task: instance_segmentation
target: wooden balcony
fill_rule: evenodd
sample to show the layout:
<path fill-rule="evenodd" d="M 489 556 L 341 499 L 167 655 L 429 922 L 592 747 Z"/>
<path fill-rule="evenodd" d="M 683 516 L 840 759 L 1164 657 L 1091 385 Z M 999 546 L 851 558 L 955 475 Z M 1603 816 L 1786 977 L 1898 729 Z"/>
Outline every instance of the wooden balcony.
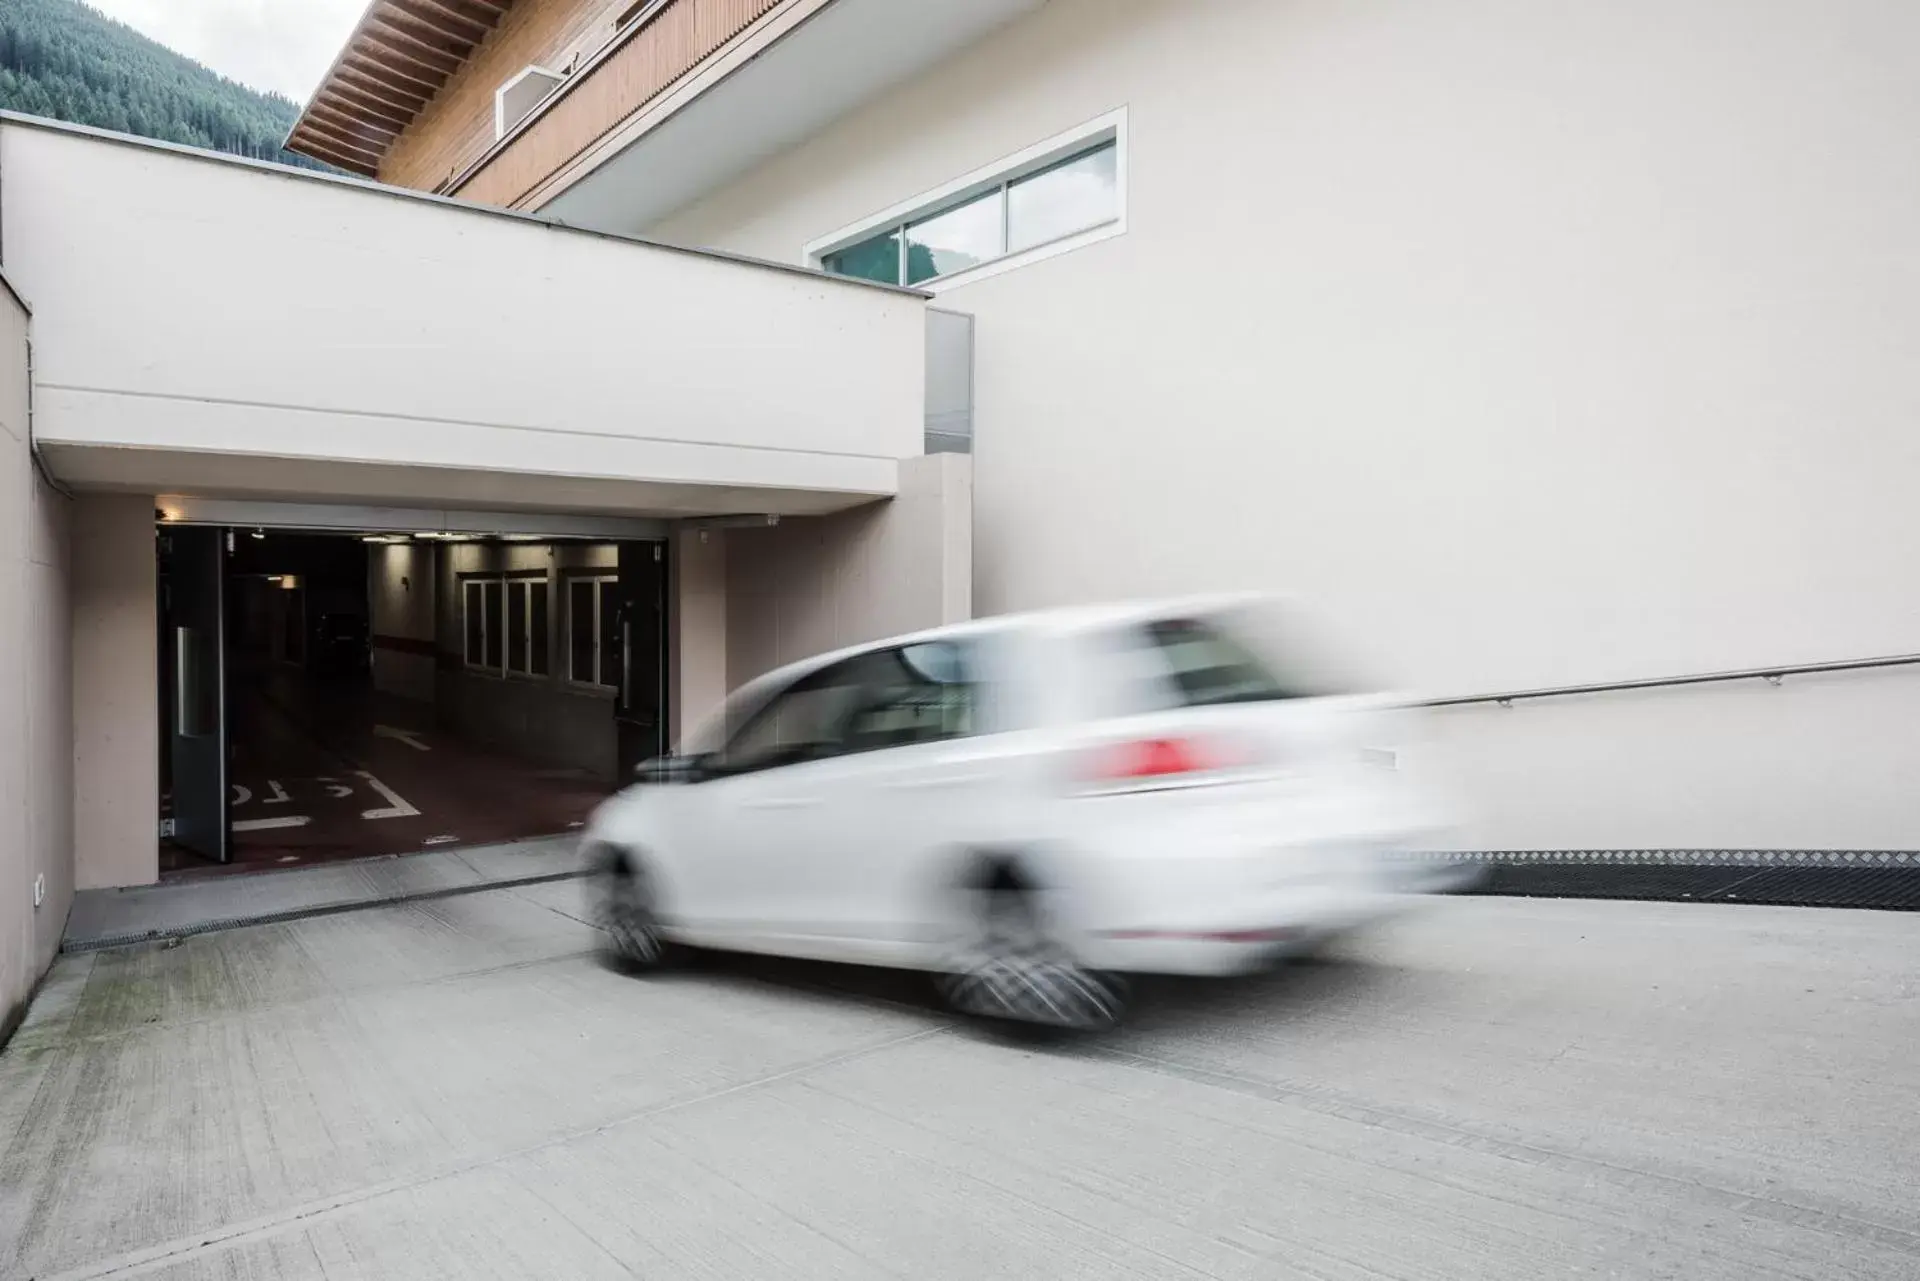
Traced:
<path fill-rule="evenodd" d="M 445 193 L 484 204 L 518 208 L 548 178 L 577 159 L 607 134 L 776 9 L 806 4 L 808 0 L 670 0 L 619 33 L 601 53 L 588 60 L 526 123 L 488 151 L 447 186 Z"/>

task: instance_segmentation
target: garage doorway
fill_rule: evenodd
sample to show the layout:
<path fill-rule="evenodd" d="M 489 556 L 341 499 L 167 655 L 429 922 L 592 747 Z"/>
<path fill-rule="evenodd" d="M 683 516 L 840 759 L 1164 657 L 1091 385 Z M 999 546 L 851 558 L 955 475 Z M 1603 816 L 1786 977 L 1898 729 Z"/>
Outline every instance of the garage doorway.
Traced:
<path fill-rule="evenodd" d="M 156 688 L 164 730 L 160 872 L 169 879 L 487 844 L 566 833 L 666 743 L 666 553 L 661 539 L 550 533 L 221 525 L 161 520 L 158 531 L 160 669 Z"/>

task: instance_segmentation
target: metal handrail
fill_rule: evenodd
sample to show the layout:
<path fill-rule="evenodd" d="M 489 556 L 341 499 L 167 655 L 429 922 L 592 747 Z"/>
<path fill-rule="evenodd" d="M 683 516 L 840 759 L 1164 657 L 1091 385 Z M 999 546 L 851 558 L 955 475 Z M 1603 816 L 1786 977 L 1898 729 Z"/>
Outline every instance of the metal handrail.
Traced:
<path fill-rule="evenodd" d="M 1508 706 L 1517 701 L 1567 696 L 1761 679 L 1777 684 L 1784 677 L 1801 675 L 1920 665 L 1920 654 L 1905 654 L 1829 662 L 1763 667 L 1686 675 L 1571 685 L 1424 700 L 1419 705 L 1426 707 L 1442 707 L 1492 703 Z"/>

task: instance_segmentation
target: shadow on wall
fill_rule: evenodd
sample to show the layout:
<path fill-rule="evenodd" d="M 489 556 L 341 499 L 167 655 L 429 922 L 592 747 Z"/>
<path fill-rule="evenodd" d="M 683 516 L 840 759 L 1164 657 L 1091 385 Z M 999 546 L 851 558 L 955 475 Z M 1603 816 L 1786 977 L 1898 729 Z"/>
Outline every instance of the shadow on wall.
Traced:
<path fill-rule="evenodd" d="M 972 458 L 944 452 L 902 461 L 897 498 L 814 520 L 787 521 L 770 528 L 729 530 L 726 535 L 726 598 L 727 680 L 732 689 L 783 664 L 850 645 L 969 619 L 972 615 Z"/>

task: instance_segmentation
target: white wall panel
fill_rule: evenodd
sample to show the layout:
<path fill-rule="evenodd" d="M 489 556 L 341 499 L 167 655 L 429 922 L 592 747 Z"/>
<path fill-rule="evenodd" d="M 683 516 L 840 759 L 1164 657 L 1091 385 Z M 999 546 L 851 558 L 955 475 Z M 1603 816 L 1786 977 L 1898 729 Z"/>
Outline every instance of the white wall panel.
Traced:
<path fill-rule="evenodd" d="M 9 120 L 0 130 L 0 254 L 39 312 L 36 368 L 47 442 L 655 482 L 844 491 L 850 502 L 892 492 L 894 461 L 921 452 L 924 344 L 923 301 L 910 295 L 613 239 L 346 182 L 327 181 Z"/>
<path fill-rule="evenodd" d="M 1272 3 L 1268 0 L 1057 0 L 650 230 L 654 236 L 798 262 L 808 242 L 1103 114 L 1128 110 L 1125 234 L 939 294 L 975 319 L 976 590 L 980 612 L 1165 592 L 1269 587 L 1309 596 L 1373 641 L 1405 685 L 1452 694 L 1919 651 L 1920 422 L 1920 8 L 1900 0 L 1629 0 L 1619 3 Z M 1919 673 L 1820 684 L 1784 700 L 1764 685 L 1448 717 L 1481 844 L 1860 843 L 1920 848 L 1920 743 L 1907 715 Z"/>
<path fill-rule="evenodd" d="M 40 977 L 54 959 L 72 900 L 74 882 L 71 678 L 68 527 L 70 504 L 36 475 L 30 451 L 26 368 L 30 317 L 11 291 L 0 283 L 0 1041 L 7 1035 Z"/>

